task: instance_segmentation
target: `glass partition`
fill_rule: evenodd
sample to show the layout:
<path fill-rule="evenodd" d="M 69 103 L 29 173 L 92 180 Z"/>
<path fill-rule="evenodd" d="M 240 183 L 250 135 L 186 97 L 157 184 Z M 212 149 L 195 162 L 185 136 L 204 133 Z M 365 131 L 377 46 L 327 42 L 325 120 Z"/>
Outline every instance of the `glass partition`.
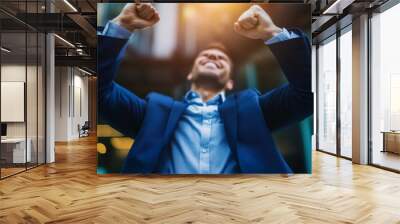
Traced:
<path fill-rule="evenodd" d="M 31 13 L 39 13 L 43 12 L 44 1 L 0 1 L 0 8 L 14 9 L 14 13 L 4 13 L 4 11 L 0 11 L 0 42 L 1 52 L 0 63 L 1 99 L 0 97 L 1 125 L 0 164 L 0 178 L 4 178 L 37 166 L 37 165 L 45 163 L 45 70 L 44 68 L 46 56 L 45 47 L 46 42 L 45 35 L 35 28 L 23 22 L 26 12 Z"/>
<path fill-rule="evenodd" d="M 31 151 L 27 143 L 26 106 L 26 93 L 27 87 L 26 83 L 27 73 L 26 59 L 27 61 L 26 42 L 26 32 L 16 32 L 4 33 L 1 34 L 1 44 L 2 48 L 8 51 L 2 50 L 1 65 L 1 120 L 3 128 L 1 145 L 2 171 L 1 169 L 2 178 L 22 171 L 26 170 L 26 162 L 31 162 Z"/>

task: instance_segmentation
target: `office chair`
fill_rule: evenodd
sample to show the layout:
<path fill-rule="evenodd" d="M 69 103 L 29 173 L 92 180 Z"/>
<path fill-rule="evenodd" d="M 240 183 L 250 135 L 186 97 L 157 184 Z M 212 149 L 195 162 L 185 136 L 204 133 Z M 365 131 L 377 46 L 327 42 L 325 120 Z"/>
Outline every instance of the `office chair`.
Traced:
<path fill-rule="evenodd" d="M 78 126 L 79 138 L 84 137 L 90 136 L 89 135 L 90 126 L 89 121 L 85 121 L 84 125 L 83 123 L 83 126 L 80 127 L 79 123 Z"/>

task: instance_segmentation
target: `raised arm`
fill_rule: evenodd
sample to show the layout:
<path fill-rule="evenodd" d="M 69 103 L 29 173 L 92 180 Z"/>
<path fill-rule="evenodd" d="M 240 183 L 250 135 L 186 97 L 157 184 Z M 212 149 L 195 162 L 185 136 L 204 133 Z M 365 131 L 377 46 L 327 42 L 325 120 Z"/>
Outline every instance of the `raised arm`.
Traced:
<path fill-rule="evenodd" d="M 146 106 L 146 102 L 134 94 L 113 81 L 117 73 L 120 64 L 125 52 L 130 34 L 136 30 L 151 26 L 159 20 L 159 16 L 156 10 L 149 4 L 136 4 L 130 3 L 126 5 L 118 16 L 107 24 L 105 29 L 101 35 L 98 35 L 98 69 L 99 73 L 98 86 L 98 108 L 100 119 L 115 128 L 122 133 L 127 136 L 135 137 L 143 120 Z"/>
<path fill-rule="evenodd" d="M 244 36 L 249 38 L 262 40 L 268 45 L 278 61 L 289 83 L 274 89 L 260 96 L 259 101 L 267 124 L 270 129 L 274 130 L 295 122 L 300 121 L 313 114 L 313 94 L 311 90 L 311 49 L 309 41 L 305 35 L 299 30 L 288 30 L 282 29 L 276 26 L 268 14 L 260 7 L 255 5 L 241 15 L 234 26 L 235 31 Z"/>

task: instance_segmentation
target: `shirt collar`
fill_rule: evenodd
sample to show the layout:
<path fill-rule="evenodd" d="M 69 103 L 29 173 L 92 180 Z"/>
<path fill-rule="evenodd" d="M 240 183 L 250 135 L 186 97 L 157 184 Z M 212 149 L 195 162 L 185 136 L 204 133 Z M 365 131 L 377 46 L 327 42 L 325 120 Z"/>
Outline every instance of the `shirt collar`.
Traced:
<path fill-rule="evenodd" d="M 195 103 L 193 104 L 210 105 L 217 105 L 222 104 L 225 100 L 225 92 L 223 91 L 220 92 L 213 97 L 209 100 L 207 102 L 203 102 L 203 101 L 200 96 L 200 94 L 195 91 L 191 90 L 186 93 L 184 98 L 186 102 L 190 104 Z"/>

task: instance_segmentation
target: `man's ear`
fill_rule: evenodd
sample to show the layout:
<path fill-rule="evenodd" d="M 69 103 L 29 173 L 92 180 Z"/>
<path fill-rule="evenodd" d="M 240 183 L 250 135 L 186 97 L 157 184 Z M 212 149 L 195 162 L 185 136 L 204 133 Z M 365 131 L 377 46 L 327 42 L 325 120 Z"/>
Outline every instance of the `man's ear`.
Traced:
<path fill-rule="evenodd" d="M 233 80 L 230 79 L 226 84 L 225 86 L 226 90 L 230 91 L 231 90 L 233 89 L 234 85 L 234 84 Z"/>
<path fill-rule="evenodd" d="M 190 81 L 192 80 L 192 73 L 189 73 L 187 77 L 187 80 Z"/>

